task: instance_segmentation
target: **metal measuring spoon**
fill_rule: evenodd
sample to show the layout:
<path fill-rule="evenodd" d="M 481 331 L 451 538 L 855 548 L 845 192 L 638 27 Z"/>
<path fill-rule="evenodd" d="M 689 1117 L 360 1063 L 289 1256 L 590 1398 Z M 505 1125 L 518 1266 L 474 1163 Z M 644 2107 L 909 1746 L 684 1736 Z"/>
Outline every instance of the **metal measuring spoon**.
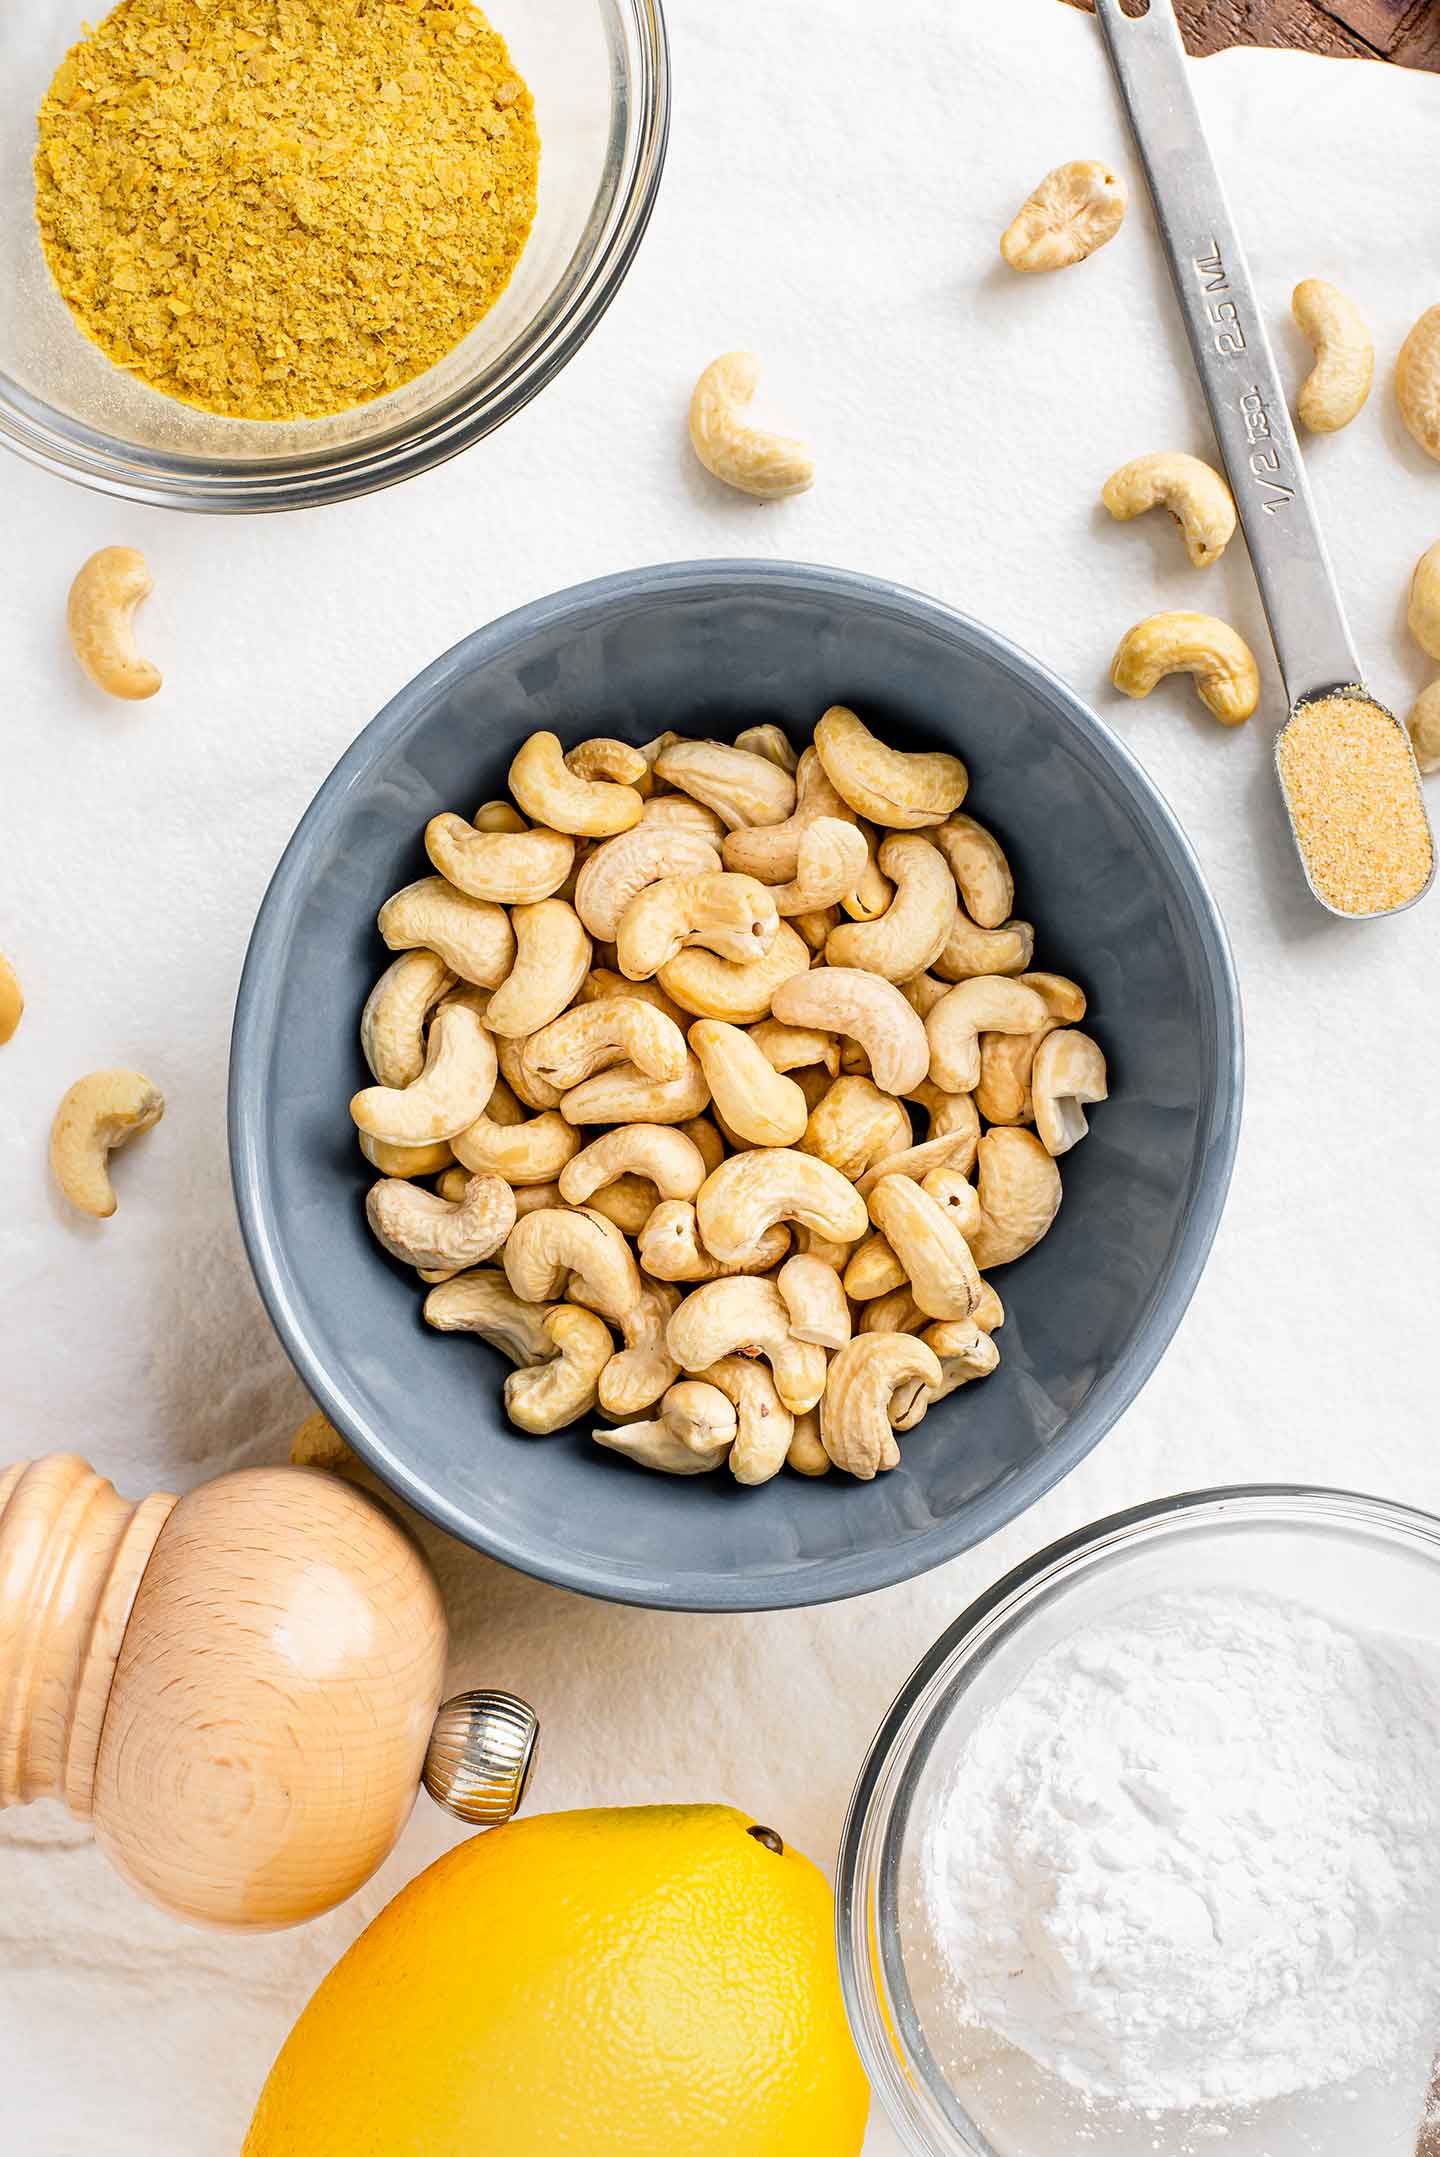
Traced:
<path fill-rule="evenodd" d="M 1145 15 L 1125 15 L 1119 0 L 1095 0 L 1096 11 L 1148 181 L 1184 324 L 1240 517 L 1289 702 L 1290 716 L 1276 743 L 1276 768 L 1302 867 L 1316 900 L 1344 918 L 1373 918 L 1403 910 L 1424 895 L 1435 876 L 1435 852 L 1409 736 L 1401 722 L 1366 691 L 1245 257 L 1190 87 L 1187 56 L 1170 0 L 1150 0 Z M 1339 858 L 1353 864 L 1353 879 L 1337 882 L 1334 864 Z M 1396 869 L 1395 850 L 1403 845 L 1410 870 Z"/>

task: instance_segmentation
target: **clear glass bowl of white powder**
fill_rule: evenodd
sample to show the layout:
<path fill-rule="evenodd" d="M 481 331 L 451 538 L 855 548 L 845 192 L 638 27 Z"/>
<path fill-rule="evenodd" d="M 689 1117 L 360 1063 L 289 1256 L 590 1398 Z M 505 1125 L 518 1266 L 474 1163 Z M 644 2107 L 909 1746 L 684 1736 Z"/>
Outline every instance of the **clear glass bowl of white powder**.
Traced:
<path fill-rule="evenodd" d="M 924 2157 L 1236 2157 L 1414 2157 L 1425 2131 L 1440 2030 L 1440 1520 L 1375 1499 L 1324 1490 L 1254 1488 L 1198 1493 L 1112 1518 L 1038 1555 L 969 1610 L 938 1642 L 903 1689 L 871 1750 L 850 1808 L 839 1863 L 839 1947 L 848 2007 L 863 2058 L 905 2149 Z"/>

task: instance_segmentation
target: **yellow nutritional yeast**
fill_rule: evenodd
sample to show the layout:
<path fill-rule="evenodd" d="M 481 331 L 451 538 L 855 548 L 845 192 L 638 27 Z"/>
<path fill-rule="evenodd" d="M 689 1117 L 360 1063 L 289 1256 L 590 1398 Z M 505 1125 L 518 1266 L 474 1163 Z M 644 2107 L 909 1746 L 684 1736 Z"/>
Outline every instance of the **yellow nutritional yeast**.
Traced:
<path fill-rule="evenodd" d="M 469 0 L 125 0 L 61 62 L 40 109 L 36 172 L 38 224 L 51 273 L 82 328 L 112 360 L 160 391 L 222 415 L 287 421 L 335 412 L 389 392 L 441 359 L 495 303 L 520 257 L 534 216 L 539 149 L 530 94 L 511 66 L 505 44 Z"/>
<path fill-rule="evenodd" d="M 1363 695 L 1343 692 L 1301 704 L 1282 731 L 1277 748 L 1278 768 L 1305 863 L 1317 892 L 1337 911 L 1358 916 L 1380 912 L 1412 901 L 1424 887 L 1432 868 L 1432 845 L 1408 741 L 1398 722 Z"/>

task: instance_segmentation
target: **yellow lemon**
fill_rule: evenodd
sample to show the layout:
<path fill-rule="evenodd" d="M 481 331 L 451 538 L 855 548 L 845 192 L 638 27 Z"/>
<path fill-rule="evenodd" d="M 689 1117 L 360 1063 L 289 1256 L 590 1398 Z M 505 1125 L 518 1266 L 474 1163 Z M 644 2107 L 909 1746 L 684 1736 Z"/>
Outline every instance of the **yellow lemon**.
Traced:
<path fill-rule="evenodd" d="M 831 1891 L 817 1868 L 731 1808 L 703 1805 L 579 1811 L 517 1821 L 460 1845 L 412 1881 L 355 1942 L 306 2007 L 271 2071 L 244 2146 L 244 2157 L 820 2157 L 856 2157 L 863 2139 L 869 2094 L 845 2022 L 833 1949 Z"/>

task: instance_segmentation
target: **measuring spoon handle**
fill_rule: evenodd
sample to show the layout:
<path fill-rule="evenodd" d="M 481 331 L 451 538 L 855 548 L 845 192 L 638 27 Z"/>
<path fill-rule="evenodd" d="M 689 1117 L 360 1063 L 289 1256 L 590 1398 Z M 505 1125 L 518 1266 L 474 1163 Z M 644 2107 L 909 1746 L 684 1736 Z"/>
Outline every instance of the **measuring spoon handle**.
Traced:
<path fill-rule="evenodd" d="M 1247 263 L 1191 89 L 1188 60 L 1170 0 L 1150 0 L 1147 14 L 1130 18 L 1117 0 L 1094 0 L 1100 26 L 1147 178 L 1185 327 L 1238 509 L 1290 704 L 1325 689 L 1360 681 L 1360 669 Z"/>

